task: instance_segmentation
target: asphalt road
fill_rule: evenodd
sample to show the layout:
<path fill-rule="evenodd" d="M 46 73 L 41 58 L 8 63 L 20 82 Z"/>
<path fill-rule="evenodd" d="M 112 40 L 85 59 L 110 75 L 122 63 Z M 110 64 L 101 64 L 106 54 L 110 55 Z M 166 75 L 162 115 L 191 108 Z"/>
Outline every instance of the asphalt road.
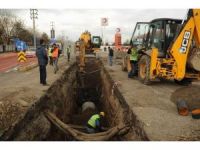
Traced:
<path fill-rule="evenodd" d="M 27 58 L 27 61 L 23 63 L 21 63 L 17 61 L 18 57 L 17 53 L 7 53 L 3 54 L 0 54 L 0 73 L 7 72 L 12 69 L 19 66 L 24 66 L 28 65 L 32 63 L 37 63 L 37 61 L 36 57 L 31 58 Z"/>

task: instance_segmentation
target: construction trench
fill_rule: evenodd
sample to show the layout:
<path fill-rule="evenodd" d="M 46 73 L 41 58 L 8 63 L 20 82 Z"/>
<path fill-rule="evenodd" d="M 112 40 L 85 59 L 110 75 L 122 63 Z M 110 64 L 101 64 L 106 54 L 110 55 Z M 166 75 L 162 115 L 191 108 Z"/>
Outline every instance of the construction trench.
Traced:
<path fill-rule="evenodd" d="M 72 64 L 62 75 L 58 80 L 54 82 L 44 95 L 33 105 L 28 110 L 24 116 L 4 133 L 0 138 L 0 140 L 33 141 L 91 141 L 95 140 L 100 141 L 128 141 L 148 140 L 146 135 L 136 116 L 134 115 L 124 99 L 118 88 L 104 67 L 101 61 L 93 57 L 89 58 L 86 58 L 86 62 L 85 73 L 79 73 L 77 68 L 79 68 L 77 63 Z M 100 111 L 104 111 L 106 115 L 103 121 L 103 126 L 108 129 L 103 132 L 95 134 L 86 134 L 85 128 L 87 121 L 92 114 L 99 112 Z"/>

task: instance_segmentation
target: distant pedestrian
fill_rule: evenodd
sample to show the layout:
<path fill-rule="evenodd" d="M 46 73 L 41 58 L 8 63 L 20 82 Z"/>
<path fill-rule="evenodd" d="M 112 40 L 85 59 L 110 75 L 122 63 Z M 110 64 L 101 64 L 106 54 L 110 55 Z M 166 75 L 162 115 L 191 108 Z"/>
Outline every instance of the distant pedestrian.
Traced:
<path fill-rule="evenodd" d="M 40 75 L 40 84 L 47 85 L 46 78 L 47 75 L 46 70 L 46 66 L 48 63 L 48 58 L 46 50 L 44 43 L 44 41 L 42 38 L 40 41 L 40 46 L 41 47 L 37 48 L 36 53 L 36 57 L 37 55 L 38 60 Z"/>
<path fill-rule="evenodd" d="M 108 51 L 107 50 L 106 46 L 105 48 L 104 46 L 104 52 Z"/>
<path fill-rule="evenodd" d="M 70 60 L 71 48 L 71 46 L 70 44 L 67 48 L 67 53 L 68 63 Z"/>
<path fill-rule="evenodd" d="M 108 53 L 109 59 L 109 65 L 112 66 L 113 64 L 113 57 L 114 53 L 112 48 L 110 47 L 108 47 L 109 55 Z"/>
<path fill-rule="evenodd" d="M 58 59 L 59 51 L 58 47 L 54 42 L 53 46 L 52 57 L 53 61 L 54 73 L 56 74 L 58 70 Z"/>
<path fill-rule="evenodd" d="M 52 50 L 52 47 L 50 46 L 46 49 L 48 49 L 49 63 L 49 65 L 53 65 Z"/>

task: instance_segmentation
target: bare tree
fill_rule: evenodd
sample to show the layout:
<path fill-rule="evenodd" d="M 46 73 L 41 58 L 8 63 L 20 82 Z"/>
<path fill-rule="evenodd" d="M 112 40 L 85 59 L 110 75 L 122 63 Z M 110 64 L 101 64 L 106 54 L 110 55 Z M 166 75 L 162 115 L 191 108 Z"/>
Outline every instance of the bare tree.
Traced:
<path fill-rule="evenodd" d="M 46 44 L 49 43 L 50 40 L 47 34 L 48 33 L 43 32 L 41 36 L 44 41 Z"/>
<path fill-rule="evenodd" d="M 0 12 L 0 30 L 2 31 L 1 34 L 1 39 L 4 44 L 9 44 L 10 42 L 11 37 L 13 36 L 13 32 L 15 24 L 17 20 L 16 16 L 13 15 L 11 11 L 12 10 L 5 9 L 1 9 Z"/>
<path fill-rule="evenodd" d="M 22 32 L 23 32 L 25 28 L 24 24 L 21 20 L 17 20 L 14 24 L 13 30 L 12 31 L 12 35 L 15 37 L 19 38 L 19 37 L 21 33 Z"/>
<path fill-rule="evenodd" d="M 33 37 L 33 33 L 32 33 L 31 29 L 26 28 L 24 24 L 21 20 L 18 19 L 15 23 L 13 29 L 12 33 L 12 37 L 14 37 L 24 41 L 28 43 L 28 44 L 32 44 Z"/>

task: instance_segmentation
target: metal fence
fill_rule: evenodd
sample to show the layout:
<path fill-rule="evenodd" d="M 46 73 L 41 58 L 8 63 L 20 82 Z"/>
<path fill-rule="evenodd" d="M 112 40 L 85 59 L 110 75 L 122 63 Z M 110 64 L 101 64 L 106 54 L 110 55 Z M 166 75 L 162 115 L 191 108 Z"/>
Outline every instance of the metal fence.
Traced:
<path fill-rule="evenodd" d="M 12 45 L 4 45 L 6 46 L 0 45 L 0 53 L 7 52 L 14 52 L 15 50 L 15 45 L 14 44 Z M 4 48 L 3 49 L 3 47 L 4 47 Z"/>

